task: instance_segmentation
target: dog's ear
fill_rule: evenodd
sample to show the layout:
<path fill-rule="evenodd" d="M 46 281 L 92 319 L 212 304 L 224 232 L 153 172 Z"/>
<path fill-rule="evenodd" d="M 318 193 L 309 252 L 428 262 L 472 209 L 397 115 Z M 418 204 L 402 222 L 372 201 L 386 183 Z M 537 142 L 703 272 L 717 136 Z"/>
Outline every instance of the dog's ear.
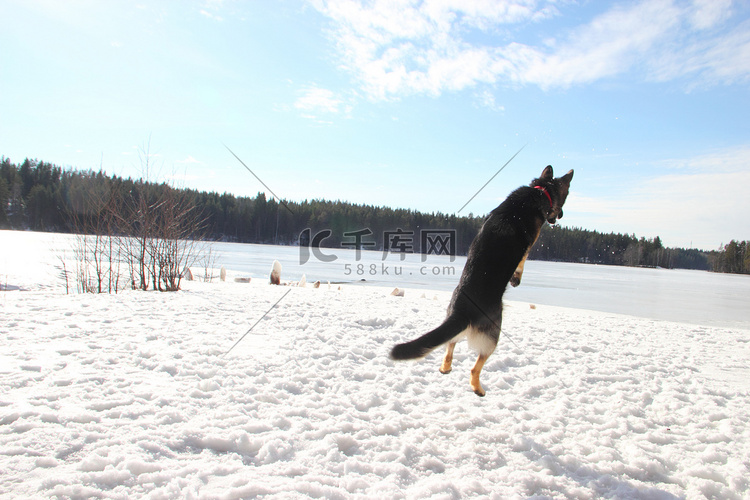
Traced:
<path fill-rule="evenodd" d="M 567 185 L 569 186 L 574 174 L 574 170 L 572 168 L 568 173 L 561 177 L 561 181 Z"/>
<path fill-rule="evenodd" d="M 552 165 L 548 165 L 543 171 L 540 177 L 540 179 L 545 180 L 552 180 L 554 176 L 553 171 Z"/>

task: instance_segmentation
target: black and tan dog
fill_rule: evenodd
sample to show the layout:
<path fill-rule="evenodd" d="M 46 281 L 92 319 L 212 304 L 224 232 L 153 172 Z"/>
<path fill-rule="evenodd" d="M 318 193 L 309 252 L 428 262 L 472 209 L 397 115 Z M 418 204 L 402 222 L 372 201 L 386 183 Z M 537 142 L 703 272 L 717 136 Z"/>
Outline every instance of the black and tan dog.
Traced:
<path fill-rule="evenodd" d="M 391 358 L 395 360 L 415 359 L 423 357 L 440 345 L 448 343 L 440 371 L 445 374 L 451 371 L 453 351 L 458 340 L 466 336 L 470 347 L 478 352 L 478 358 L 471 372 L 470 385 L 477 395 L 484 396 L 485 392 L 480 383 L 479 378 L 483 366 L 496 347 L 500 334 L 502 315 L 502 297 L 509 281 L 513 287 L 520 284 L 525 261 L 531 248 L 537 239 L 545 221 L 553 224 L 563 216 L 562 207 L 567 197 L 574 170 L 559 178 L 554 178 L 552 166 L 547 166 L 540 177 L 531 183 L 512 192 L 505 201 L 490 213 L 470 247 L 466 263 L 458 285 L 453 293 L 445 321 L 435 329 L 413 341 L 397 345 L 391 350 Z"/>

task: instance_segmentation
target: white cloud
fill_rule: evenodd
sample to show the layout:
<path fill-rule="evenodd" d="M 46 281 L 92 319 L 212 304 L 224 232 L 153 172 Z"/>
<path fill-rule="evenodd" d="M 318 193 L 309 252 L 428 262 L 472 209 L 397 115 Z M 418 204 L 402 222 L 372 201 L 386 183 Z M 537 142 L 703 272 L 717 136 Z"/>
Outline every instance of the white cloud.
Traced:
<path fill-rule="evenodd" d="M 546 53 L 539 49 L 526 47 L 533 54 L 525 54 L 520 61 L 515 56 L 515 50 L 505 50 L 503 55 L 513 62 L 514 77 L 525 83 L 533 83 L 545 88 L 587 83 L 623 73 L 654 50 L 659 42 L 663 42 L 669 32 L 679 24 L 680 12 L 670 1 L 647 1 L 630 8 L 616 7 L 594 19 L 588 24 L 578 28 L 564 41 L 556 45 L 554 53 Z"/>
<path fill-rule="evenodd" d="M 202 9 L 200 7 L 199 13 L 205 17 L 220 22 L 224 20 L 223 16 L 219 14 L 225 8 L 224 4 L 224 0 L 204 0 Z"/>
<path fill-rule="evenodd" d="M 690 21 L 696 29 L 708 29 L 713 27 L 725 20 L 730 15 L 732 0 L 693 0 L 693 9 L 690 15 Z"/>
<path fill-rule="evenodd" d="M 379 1 L 366 5 L 353 0 L 314 1 L 315 6 L 334 21 L 335 40 L 342 55 L 342 65 L 356 74 L 370 96 L 379 99 L 388 99 L 402 94 L 419 93 L 438 95 L 445 90 L 459 90 L 479 82 L 494 83 L 507 64 L 497 58 L 493 48 L 473 45 L 463 40 L 462 35 L 468 30 L 492 30 L 498 25 L 516 23 L 552 15 L 551 7 L 535 8 L 536 0 L 509 2 L 493 0 L 470 2 L 445 0 L 420 2 L 402 1 Z"/>
<path fill-rule="evenodd" d="M 351 113 L 353 106 L 343 98 L 330 90 L 313 86 L 308 86 L 298 91 L 298 96 L 294 104 L 294 108 L 300 111 L 302 117 L 313 120 L 320 124 L 330 125 L 332 122 L 328 119 L 322 119 L 321 116 L 341 115 L 348 117 Z"/>
<path fill-rule="evenodd" d="M 204 9 L 202 9 L 198 12 L 203 16 L 213 20 L 221 22 L 224 19 L 222 17 L 216 14 L 210 12 Z"/>
<path fill-rule="evenodd" d="M 497 104 L 494 94 L 486 89 L 476 95 L 476 98 L 478 102 L 480 107 L 486 108 L 495 111 L 501 112 L 505 110 L 504 106 Z"/>
<path fill-rule="evenodd" d="M 412 94 L 439 95 L 443 92 L 496 84 L 532 84 L 545 89 L 583 84 L 632 72 L 636 79 L 661 81 L 685 77 L 710 85 L 743 82 L 750 78 L 750 25 L 730 27 L 732 8 L 731 0 L 695 0 L 689 3 L 670 0 L 649 0 L 621 4 L 562 34 L 553 34 L 537 45 L 504 40 L 500 43 L 498 33 L 511 27 L 526 26 L 560 15 L 554 1 L 536 0 L 377 0 L 370 2 L 351 0 L 310 0 L 316 8 L 332 20 L 332 35 L 340 53 L 342 66 L 353 73 L 372 100 L 386 100 Z"/>
<path fill-rule="evenodd" d="M 685 169 L 695 172 L 712 174 L 721 173 L 732 173 L 750 171 L 750 145 L 744 145 L 717 151 L 690 158 L 664 160 L 661 164 L 667 167 L 677 169 Z"/>
<path fill-rule="evenodd" d="M 293 106 L 298 109 L 310 111 L 321 111 L 329 113 L 338 113 L 343 103 L 331 90 L 314 87 L 307 87 L 299 92 L 300 95 Z"/>
<path fill-rule="evenodd" d="M 181 160 L 177 160 L 176 163 L 183 164 L 200 164 L 204 163 L 196 159 L 190 155 L 188 155 L 185 159 Z"/>

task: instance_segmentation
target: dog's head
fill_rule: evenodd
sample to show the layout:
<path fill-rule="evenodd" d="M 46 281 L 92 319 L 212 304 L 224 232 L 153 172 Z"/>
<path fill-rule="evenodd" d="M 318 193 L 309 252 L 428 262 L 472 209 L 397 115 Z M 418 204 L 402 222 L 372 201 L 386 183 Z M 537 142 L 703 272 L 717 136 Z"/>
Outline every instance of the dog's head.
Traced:
<path fill-rule="evenodd" d="M 568 195 L 570 183 L 573 177 L 574 171 L 571 170 L 563 176 L 555 179 L 552 166 L 547 166 L 543 171 L 540 177 L 532 181 L 531 187 L 538 188 L 541 192 L 542 203 L 545 208 L 545 219 L 551 224 L 555 224 L 557 220 L 563 218 L 563 212 L 562 208 Z M 548 193 L 545 196 L 544 192 Z"/>

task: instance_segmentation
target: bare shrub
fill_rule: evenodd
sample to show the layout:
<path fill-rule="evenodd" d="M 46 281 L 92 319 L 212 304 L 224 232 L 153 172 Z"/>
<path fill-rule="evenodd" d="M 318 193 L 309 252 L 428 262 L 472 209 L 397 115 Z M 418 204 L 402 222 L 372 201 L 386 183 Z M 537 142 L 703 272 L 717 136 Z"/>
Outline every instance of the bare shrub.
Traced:
<path fill-rule="evenodd" d="M 214 250 L 212 245 L 208 244 L 201 253 L 201 263 L 204 273 L 203 278 L 205 282 L 212 282 L 216 276 L 214 274 L 219 257 L 219 253 Z M 225 278 L 225 270 L 224 272 L 224 280 Z"/>
<path fill-rule="evenodd" d="M 59 271 L 59 276 L 63 282 L 65 287 L 66 294 L 70 294 L 70 274 L 67 268 L 67 265 L 64 254 L 59 257 L 60 265 L 55 266 Z"/>
<path fill-rule="evenodd" d="M 182 193 L 164 184 L 162 192 L 162 199 L 158 206 L 155 219 L 154 236 L 150 239 L 149 254 L 151 261 L 151 271 L 154 288 L 163 291 L 175 291 L 179 289 L 184 269 L 195 264 L 200 255 L 203 246 L 199 239 L 203 236 L 205 223 L 194 204 Z"/>
<path fill-rule="evenodd" d="M 72 224 L 71 230 L 77 235 L 73 246 L 74 267 L 72 271 L 77 290 L 81 293 L 116 293 L 120 290 L 121 274 L 120 270 L 121 254 L 121 247 L 119 239 L 116 235 L 117 221 L 116 209 L 118 205 L 119 198 L 112 188 L 111 181 L 105 178 L 92 193 L 90 184 L 87 190 L 71 188 L 72 195 L 67 208 Z M 63 272 L 60 276 L 65 278 L 66 291 L 70 291 L 67 266 L 62 256 Z"/>
<path fill-rule="evenodd" d="M 144 181 L 135 184 L 133 191 L 125 198 L 124 211 L 120 218 L 121 231 L 129 237 L 122 241 L 122 252 L 127 264 L 132 288 L 144 290 L 174 291 L 179 290 L 185 268 L 192 266 L 200 256 L 202 245 L 200 241 L 205 235 L 205 220 L 200 214 L 192 198 L 166 184 L 157 185 Z M 148 145 L 140 151 L 143 178 L 147 180 L 152 169 L 150 149 Z"/>
<path fill-rule="evenodd" d="M 75 283 L 78 291 L 84 293 L 117 293 L 126 281 L 134 289 L 168 291 L 179 290 L 184 270 L 195 264 L 201 257 L 205 244 L 200 241 L 205 235 L 205 220 L 200 214 L 193 199 L 185 193 L 165 184 L 158 185 L 142 180 L 134 184 L 129 192 L 117 192 L 109 179 L 103 178 L 92 192 L 90 183 L 87 190 L 73 188 L 68 208 L 73 222 L 72 231 L 77 234 L 73 250 Z M 151 164 L 148 146 L 140 151 L 144 178 L 148 179 Z M 122 265 L 127 268 L 126 279 L 121 271 Z"/>

